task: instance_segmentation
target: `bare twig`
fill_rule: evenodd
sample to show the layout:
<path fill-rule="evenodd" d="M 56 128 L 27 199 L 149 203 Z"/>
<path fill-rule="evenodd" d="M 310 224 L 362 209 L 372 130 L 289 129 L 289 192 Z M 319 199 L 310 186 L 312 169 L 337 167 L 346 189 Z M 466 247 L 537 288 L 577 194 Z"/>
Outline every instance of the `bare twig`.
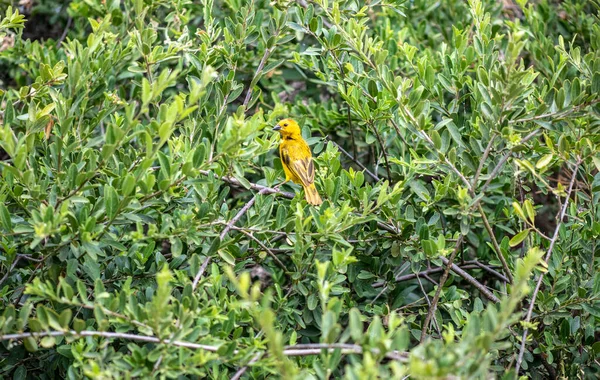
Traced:
<path fill-rule="evenodd" d="M 228 223 L 221 233 L 220 238 L 221 242 L 225 238 L 226 234 L 230 231 L 236 222 L 244 215 L 255 202 L 258 195 L 266 194 L 267 193 L 278 192 L 278 190 L 262 186 L 259 193 L 252 198 Z M 211 261 L 211 257 L 206 257 L 194 279 L 192 286 L 193 290 L 195 290 L 201 278 L 207 267 Z M 224 178 L 230 178 L 228 177 L 221 177 Z M 259 184 L 254 186 L 260 186 Z"/>
<path fill-rule="evenodd" d="M 458 275 L 477 288 L 486 298 L 495 303 L 499 302 L 499 299 L 482 284 L 472 276 L 468 274 L 465 270 L 472 269 L 482 269 L 494 275 L 504 282 L 508 282 L 508 280 L 505 276 L 491 268 L 491 267 L 475 260 L 470 261 L 465 261 L 464 265 L 459 266 L 453 263 L 451 266 L 451 270 Z M 414 279 L 418 277 L 423 277 L 433 284 L 438 285 L 434 280 L 429 277 L 430 274 L 434 274 L 445 271 L 445 267 L 433 267 L 418 273 L 414 273 L 403 275 L 397 275 L 395 279 L 396 282 L 400 282 Z M 386 284 L 383 282 L 377 282 L 372 285 L 375 288 L 380 288 Z M 442 256 L 441 259 L 444 264 L 448 264 L 448 259 Z"/>
<path fill-rule="evenodd" d="M 253 88 L 256 84 L 255 82 L 258 77 L 263 69 L 272 51 L 270 48 L 266 48 L 262 58 L 253 77 L 245 98 L 243 102 L 243 106 L 246 107 L 251 99 L 252 94 L 253 92 Z"/>
<path fill-rule="evenodd" d="M 392 176 L 391 175 L 391 171 L 389 162 L 388 158 L 388 154 L 386 150 L 386 145 L 385 147 L 384 142 L 380 135 L 379 131 L 378 131 L 376 126 L 371 122 L 369 124 L 371 128 L 374 132 L 379 143 L 381 149 L 381 153 L 383 154 L 385 162 L 385 166 L 388 179 L 391 181 Z"/>
<path fill-rule="evenodd" d="M 600 99 L 594 99 L 594 100 L 575 106 L 569 109 L 563 110 L 558 111 L 540 115 L 522 118 L 521 119 L 511 120 L 508 122 L 511 124 L 521 123 L 549 118 L 556 120 L 568 115 L 574 112 L 577 112 L 592 105 L 599 103 Z"/>
<path fill-rule="evenodd" d="M 207 256 L 209 257 L 206 257 L 195 277 L 192 285 L 192 289 L 195 290 L 200 280 L 200 279 L 205 271 L 211 260 L 211 256 Z"/>
<path fill-rule="evenodd" d="M 242 229 L 237 229 L 237 231 L 238 231 L 252 239 L 254 241 L 264 250 L 270 255 L 277 264 L 284 272 L 288 272 L 288 270 L 278 257 L 274 254 L 274 252 L 258 239 L 251 233 L 246 231 Z"/>
<path fill-rule="evenodd" d="M 485 183 L 480 190 L 480 193 L 484 193 L 487 189 L 491 183 L 493 179 L 495 179 L 497 175 L 504 165 L 508 160 L 513 151 L 510 150 L 504 154 L 504 155 L 489 175 L 489 177 Z M 537 135 L 540 131 L 540 129 L 536 129 L 520 140 L 519 145 L 521 145 L 525 143 Z"/>
<path fill-rule="evenodd" d="M 429 308 L 431 308 L 431 302 L 428 295 L 423 286 L 420 278 L 417 274 L 417 280 L 421 291 L 425 298 Z M 434 326 L 439 336 L 441 336 L 441 332 L 436 318 L 434 315 L 433 320 Z"/>
<path fill-rule="evenodd" d="M 481 293 L 483 295 L 491 301 L 497 303 L 501 301 L 482 284 L 462 269 L 458 265 L 451 263 L 449 259 L 443 257 L 441 258 L 445 265 L 451 264 L 450 267 L 455 273 L 477 288 Z M 443 276 L 440 280 L 441 285 L 442 283 Z"/>
<path fill-rule="evenodd" d="M 579 157 L 574 167 L 564 203 L 557 217 L 557 224 L 547 252 L 543 260 L 547 263 L 551 256 L 559 235 L 559 231 L 564 219 L 577 174 L 577 171 L 581 163 Z M 525 326 L 530 323 L 536 298 L 541 286 L 544 276 L 543 272 L 539 275 L 526 315 L 525 322 Z M 520 348 L 515 368 L 515 376 L 518 376 L 524 353 L 528 331 L 529 328 L 525 327 L 522 335 Z"/>
<path fill-rule="evenodd" d="M 437 308 L 437 305 L 440 297 L 441 291 L 448 277 L 451 266 L 459 251 L 461 247 L 463 239 L 463 235 L 460 235 L 456 243 L 455 248 L 449 259 L 444 272 L 442 275 L 431 305 L 424 321 L 421 334 L 420 342 L 423 342 L 427 333 L 431 319 Z"/>
<path fill-rule="evenodd" d="M 228 223 L 221 233 L 220 236 L 221 241 L 223 241 L 225 237 L 235 223 L 250 209 L 257 199 L 258 195 L 262 195 L 269 192 L 269 188 L 264 188 L 259 191 L 259 193 L 254 196 L 246 204 Z"/>
<path fill-rule="evenodd" d="M 244 373 L 246 372 L 249 367 L 250 366 L 256 362 L 262 357 L 264 353 L 263 352 L 259 352 L 244 366 L 237 371 L 231 379 L 232 380 L 239 380 Z"/>
<path fill-rule="evenodd" d="M 488 156 L 491 151 L 496 136 L 492 135 L 485 150 L 481 159 L 479 165 L 471 183 L 471 188 L 475 189 L 477 185 L 477 182 L 482 171 Z"/>
<path fill-rule="evenodd" d="M 169 339 L 161 339 L 154 336 L 136 335 L 136 334 L 86 330 L 78 332 L 73 330 L 66 330 L 64 331 L 55 331 L 29 332 L 13 334 L 0 335 L 0 341 L 21 340 L 19 339 L 32 338 L 68 336 L 77 338 L 88 337 L 101 337 L 111 339 L 122 339 L 152 343 L 165 344 L 174 346 L 211 352 L 218 352 L 219 346 L 208 345 Z M 362 347 L 356 344 L 334 343 L 330 344 L 301 344 L 285 346 L 282 352 L 284 356 L 297 356 L 320 355 L 323 349 L 332 352 L 336 350 L 340 350 L 342 354 L 362 354 L 364 351 Z M 384 354 L 385 358 L 406 362 L 408 359 L 408 353 L 397 351 L 391 351 Z M 374 348 L 369 351 L 374 354 L 381 354 L 380 350 Z M 241 352 L 235 349 L 232 354 L 236 355 Z"/>
<path fill-rule="evenodd" d="M 198 349 L 213 352 L 217 352 L 219 347 L 215 346 L 200 344 L 189 342 L 174 340 L 162 340 L 159 338 L 152 336 L 139 335 L 127 333 L 123 333 L 100 331 L 92 331 L 86 330 L 78 332 L 73 330 L 68 330 L 66 331 L 53 331 L 31 332 L 12 334 L 0 335 L 0 341 L 4 341 L 11 340 L 29 338 L 29 337 L 38 338 L 50 336 L 55 337 L 61 336 L 86 337 L 98 337 L 123 339 L 153 343 L 160 343 L 169 344 L 174 346 L 194 349 Z"/>
<path fill-rule="evenodd" d="M 342 354 L 362 354 L 364 351 L 362 347 L 356 344 L 336 343 L 325 344 L 321 343 L 311 343 L 307 344 L 299 344 L 284 347 L 283 354 L 287 356 L 303 356 L 320 354 L 322 349 L 331 352 L 337 349 L 341 350 Z M 407 352 L 393 351 L 389 351 L 384 356 L 389 359 L 401 361 L 405 362 L 408 358 Z M 374 348 L 369 351 L 375 354 L 380 354 L 380 350 Z"/>
<path fill-rule="evenodd" d="M 66 37 L 73 20 L 71 16 L 69 16 L 67 20 L 67 23 L 63 32 L 56 44 L 57 47 L 61 47 L 60 46 Z"/>
<path fill-rule="evenodd" d="M 480 262 L 476 260 L 474 261 L 476 265 L 482 269 L 497 277 L 503 281 L 507 283 L 509 282 L 507 278 L 502 274 L 491 267 Z"/>
<path fill-rule="evenodd" d="M 262 194 L 275 194 L 283 197 L 289 199 L 293 199 L 296 195 L 293 193 L 283 191 L 276 188 L 269 187 L 253 183 L 250 183 L 250 189 L 261 191 L 262 190 L 266 191 Z M 246 187 L 239 181 L 236 178 L 227 176 L 219 176 L 213 173 L 204 170 L 200 170 L 199 173 L 206 176 L 213 176 L 231 185 L 242 188 Z M 386 230 L 391 233 L 397 235 L 401 233 L 395 226 L 379 221 L 378 220 L 377 225 L 380 229 Z"/>
<path fill-rule="evenodd" d="M 357 165 L 367 173 L 370 177 L 376 181 L 379 181 L 380 179 L 377 175 L 373 173 L 367 168 L 356 158 L 345 150 L 328 136 L 327 135 L 327 140 L 333 144 L 335 146 L 345 155 Z"/>
<path fill-rule="evenodd" d="M 12 271 L 16 266 L 18 264 L 22 257 L 21 256 L 17 256 L 7 271 L 7 272 L 0 280 L 0 286 L 6 280 Z"/>
<path fill-rule="evenodd" d="M 250 189 L 261 191 L 261 190 L 265 189 L 265 194 L 276 194 L 284 197 L 289 199 L 293 199 L 296 194 L 261 185 L 250 183 Z M 206 176 L 213 176 L 231 185 L 238 187 L 245 188 L 245 186 L 239 181 L 236 178 L 227 176 L 220 176 L 213 173 L 209 171 L 201 170 L 200 169 L 199 173 Z"/>
<path fill-rule="evenodd" d="M 496 252 L 496 254 L 502 265 L 506 276 L 509 281 L 508 282 L 512 284 L 513 280 L 512 274 L 509 267 L 507 262 L 503 255 L 494 233 L 487 219 L 485 212 L 482 207 L 480 202 L 478 205 L 478 210 L 482 218 L 485 227 L 492 241 L 493 246 Z"/>

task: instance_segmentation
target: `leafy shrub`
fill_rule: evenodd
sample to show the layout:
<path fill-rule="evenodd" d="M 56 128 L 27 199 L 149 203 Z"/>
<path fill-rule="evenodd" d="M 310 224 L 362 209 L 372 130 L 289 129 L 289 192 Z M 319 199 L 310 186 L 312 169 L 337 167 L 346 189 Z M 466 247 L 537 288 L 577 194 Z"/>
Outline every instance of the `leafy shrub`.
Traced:
<path fill-rule="evenodd" d="M 0 103 L 0 201 L 0 370 L 3 377 L 94 377 L 331 378 L 418 377 L 598 377 L 600 286 L 597 252 L 600 233 L 600 41 L 599 4 L 594 1 L 537 2 L 425 1 L 285 1 L 91 0 L 20 2 L 4 0 L 0 29 Z M 298 119 L 315 156 L 317 185 L 326 202 L 319 208 L 307 206 L 297 185 L 277 186 L 283 177 L 272 126 L 284 116 Z M 52 25 L 46 36 L 24 19 L 35 17 Z"/>

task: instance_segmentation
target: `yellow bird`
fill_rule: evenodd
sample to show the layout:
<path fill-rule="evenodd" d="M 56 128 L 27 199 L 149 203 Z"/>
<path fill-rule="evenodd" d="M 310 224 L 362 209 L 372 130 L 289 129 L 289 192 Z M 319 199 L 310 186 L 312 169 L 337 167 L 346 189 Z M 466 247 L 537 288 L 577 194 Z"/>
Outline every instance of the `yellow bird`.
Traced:
<path fill-rule="evenodd" d="M 289 119 L 282 119 L 272 130 L 279 131 L 282 140 L 279 149 L 283 168 L 286 175 L 286 179 L 284 183 L 291 180 L 295 183 L 300 184 L 304 189 L 306 199 L 309 204 L 314 205 L 320 205 L 322 200 L 314 184 L 314 179 L 315 171 L 310 148 L 301 135 L 300 128 L 296 121 Z"/>

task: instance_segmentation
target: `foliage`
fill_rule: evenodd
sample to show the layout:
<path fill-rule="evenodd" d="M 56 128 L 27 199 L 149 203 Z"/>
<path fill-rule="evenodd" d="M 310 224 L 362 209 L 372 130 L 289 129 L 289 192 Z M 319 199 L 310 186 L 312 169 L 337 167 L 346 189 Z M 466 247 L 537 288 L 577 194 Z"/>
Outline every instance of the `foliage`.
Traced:
<path fill-rule="evenodd" d="M 30 10 L 12 0 L 0 0 L 0 242 L 0 375 L 61 378 L 180 377 L 308 378 L 447 377 L 598 377 L 600 277 L 597 267 L 600 227 L 600 8 L 597 1 L 528 2 L 388 0 L 360 1 L 73 0 L 66 6 L 52 0 L 37 1 Z M 307 205 L 298 185 L 277 186 L 284 177 L 272 127 L 283 116 L 298 119 L 315 156 L 316 184 L 325 202 L 318 208 Z M 44 15 L 62 27 L 57 35 L 23 38 L 35 16 Z M 523 361 L 518 358 L 525 329 Z"/>

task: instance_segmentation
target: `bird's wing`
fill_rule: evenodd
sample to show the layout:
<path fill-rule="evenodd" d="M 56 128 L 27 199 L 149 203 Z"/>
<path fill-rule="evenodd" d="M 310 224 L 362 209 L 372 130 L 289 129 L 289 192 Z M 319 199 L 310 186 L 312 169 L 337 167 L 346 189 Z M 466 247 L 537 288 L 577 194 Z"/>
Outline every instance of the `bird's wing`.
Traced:
<path fill-rule="evenodd" d="M 314 168 L 314 164 L 311 156 L 300 158 L 292 158 L 299 155 L 292 154 L 296 152 L 289 152 L 294 149 L 281 149 L 281 157 L 283 162 L 294 175 L 301 181 L 304 186 L 308 186 L 314 182 L 314 177 L 315 173 Z M 300 156 L 305 156 L 305 154 L 300 154 Z"/>

